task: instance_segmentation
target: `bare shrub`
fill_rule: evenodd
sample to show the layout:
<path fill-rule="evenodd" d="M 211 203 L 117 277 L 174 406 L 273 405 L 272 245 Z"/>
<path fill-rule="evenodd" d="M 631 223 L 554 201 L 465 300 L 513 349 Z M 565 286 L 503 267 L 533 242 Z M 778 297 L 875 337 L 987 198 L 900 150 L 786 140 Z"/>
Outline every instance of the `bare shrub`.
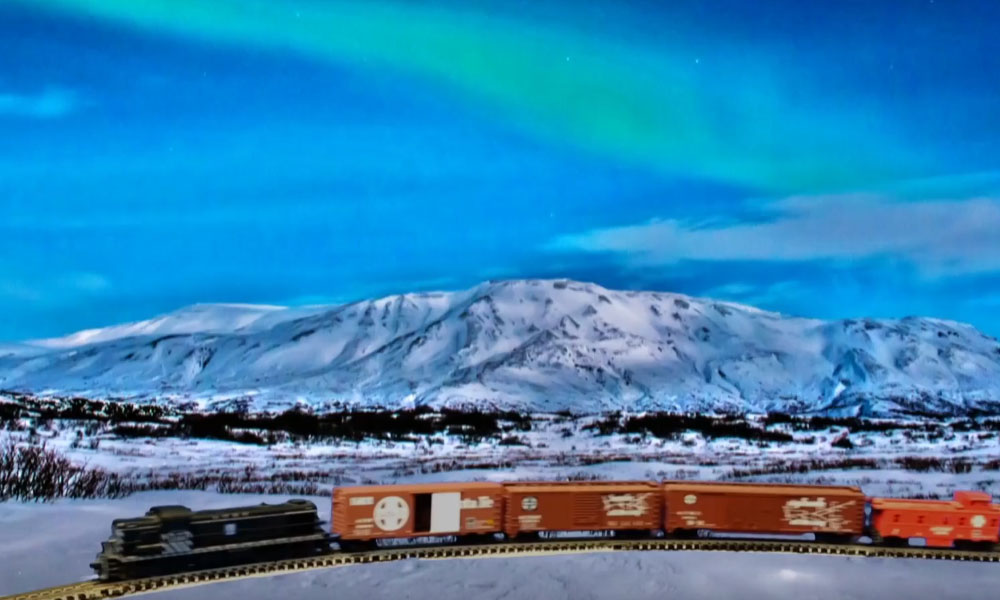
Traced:
<path fill-rule="evenodd" d="M 42 445 L 20 446 L 8 439 L 0 447 L 0 502 L 12 499 L 29 501 L 50 500 L 61 497 L 81 498 L 116 497 L 130 493 L 132 487 L 117 480 L 112 484 L 110 475 L 101 469 L 90 469 L 75 464 L 57 452 Z"/>
<path fill-rule="evenodd" d="M 815 460 L 783 461 L 761 467 L 744 469 L 734 468 L 727 474 L 721 475 L 720 480 L 736 480 L 751 477 L 781 474 L 802 474 L 821 471 L 861 469 L 876 469 L 880 466 L 876 460 L 865 458 L 847 458 L 836 460 Z"/>
<path fill-rule="evenodd" d="M 895 460 L 896 465 L 908 471 L 923 472 L 929 472 L 933 471 L 954 473 L 959 474 L 971 472 L 973 466 L 969 460 L 961 458 L 951 459 L 945 459 L 937 457 L 919 457 L 909 456 L 899 458 Z"/>

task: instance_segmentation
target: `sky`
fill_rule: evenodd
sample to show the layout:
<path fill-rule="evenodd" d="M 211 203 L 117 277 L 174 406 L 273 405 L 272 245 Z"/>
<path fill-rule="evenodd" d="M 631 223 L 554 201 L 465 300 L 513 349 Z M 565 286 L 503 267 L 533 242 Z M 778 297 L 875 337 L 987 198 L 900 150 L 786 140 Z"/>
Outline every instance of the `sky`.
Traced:
<path fill-rule="evenodd" d="M 1000 337 L 1000 78 L 1000 4 L 992 0 L 831 0 L 524 1 L 134 0 L 7 0 L 0 3 L 0 340 L 28 340 L 150 317 L 196 302 L 231 302 L 292 305 L 345 302 L 396 293 L 467 288 L 489 278 L 574 278 L 614 288 L 670 291 L 734 301 L 791 314 L 821 318 L 931 316 L 970 323 Z"/>

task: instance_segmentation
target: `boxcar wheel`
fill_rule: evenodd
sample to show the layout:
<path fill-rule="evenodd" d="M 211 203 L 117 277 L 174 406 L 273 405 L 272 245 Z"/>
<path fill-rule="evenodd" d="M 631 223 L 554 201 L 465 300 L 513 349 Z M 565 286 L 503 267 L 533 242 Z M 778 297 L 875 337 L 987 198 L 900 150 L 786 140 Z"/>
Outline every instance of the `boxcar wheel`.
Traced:
<path fill-rule="evenodd" d="M 640 530 L 631 529 L 627 530 L 614 530 L 614 538 L 626 540 L 638 540 L 651 538 L 656 536 L 649 530 Z"/>
<path fill-rule="evenodd" d="M 878 531 L 873 526 L 867 533 L 872 545 L 881 545 L 884 543 L 884 539 Z"/>
<path fill-rule="evenodd" d="M 492 534 L 466 534 L 468 535 L 457 536 L 456 543 L 462 545 L 475 545 L 488 543 L 493 541 L 493 537 Z"/>
<path fill-rule="evenodd" d="M 988 541 L 984 542 L 975 542 L 967 540 L 955 540 L 954 545 L 955 549 L 970 551 L 990 552 L 994 550 L 994 544 Z"/>
<path fill-rule="evenodd" d="M 851 534 L 829 533 L 815 533 L 815 541 L 820 543 L 835 544 L 849 544 L 854 540 L 854 536 Z"/>
<path fill-rule="evenodd" d="M 345 552 L 358 552 L 369 551 L 377 549 L 377 544 L 375 540 L 341 540 L 337 542 L 341 550 Z"/>
<path fill-rule="evenodd" d="M 909 545 L 909 540 L 906 538 L 895 536 L 887 536 L 882 539 L 881 545 L 889 547 L 904 547 Z"/>

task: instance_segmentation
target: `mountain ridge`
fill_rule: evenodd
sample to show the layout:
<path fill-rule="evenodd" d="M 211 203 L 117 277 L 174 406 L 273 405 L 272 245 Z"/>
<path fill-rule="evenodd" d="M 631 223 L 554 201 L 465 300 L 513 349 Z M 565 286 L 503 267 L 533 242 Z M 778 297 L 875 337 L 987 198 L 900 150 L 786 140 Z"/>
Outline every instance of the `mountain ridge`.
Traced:
<path fill-rule="evenodd" d="M 817 320 L 783 315 L 743 305 L 664 292 L 617 291 L 573 280 L 492 280 L 461 291 L 403 294 L 339 305 L 285 308 L 271 306 L 198 304 L 147 320 L 16 345 L 20 350 L 0 354 L 0 389 L 194 403 L 211 409 L 248 401 L 252 410 L 278 410 L 303 403 L 322 411 L 347 406 L 399 407 L 420 405 L 550 411 L 667 410 L 709 412 L 782 412 L 880 416 L 917 413 L 966 414 L 979 411 L 1000 414 L 1000 343 L 967 324 L 931 318 Z"/>

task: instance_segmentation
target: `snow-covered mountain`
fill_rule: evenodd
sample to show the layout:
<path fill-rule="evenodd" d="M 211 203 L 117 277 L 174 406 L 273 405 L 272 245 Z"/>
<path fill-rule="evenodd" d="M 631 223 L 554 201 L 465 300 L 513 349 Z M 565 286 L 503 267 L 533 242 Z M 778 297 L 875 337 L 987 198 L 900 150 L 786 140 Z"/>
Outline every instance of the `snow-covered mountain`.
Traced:
<path fill-rule="evenodd" d="M 238 305 L 198 305 L 147 321 L 84 332 L 21 346 L 31 351 L 0 352 L 0 388 L 37 393 L 193 401 L 216 406 L 251 397 L 254 409 L 277 410 L 303 401 L 321 409 L 332 404 L 396 407 L 413 405 L 498 407 L 538 411 L 670 410 L 823 412 L 830 414 L 888 415 L 909 411 L 964 413 L 977 409 L 1000 414 L 1000 342 L 965 324 L 926 318 L 825 321 L 789 317 L 736 304 L 667 293 L 613 291 L 591 284 L 560 280 L 491 281 L 460 292 L 407 294 L 343 305 L 292 309 Z"/>
<path fill-rule="evenodd" d="M 46 348 L 70 348 L 123 338 L 143 336 L 203 333 L 227 333 L 237 331 L 262 331 L 279 321 L 290 320 L 298 316 L 329 310 L 330 307 L 309 307 L 292 309 L 280 306 L 235 304 L 197 304 L 148 320 L 101 328 L 80 331 L 65 337 L 30 341 L 31 346 L 40 346 Z"/>

